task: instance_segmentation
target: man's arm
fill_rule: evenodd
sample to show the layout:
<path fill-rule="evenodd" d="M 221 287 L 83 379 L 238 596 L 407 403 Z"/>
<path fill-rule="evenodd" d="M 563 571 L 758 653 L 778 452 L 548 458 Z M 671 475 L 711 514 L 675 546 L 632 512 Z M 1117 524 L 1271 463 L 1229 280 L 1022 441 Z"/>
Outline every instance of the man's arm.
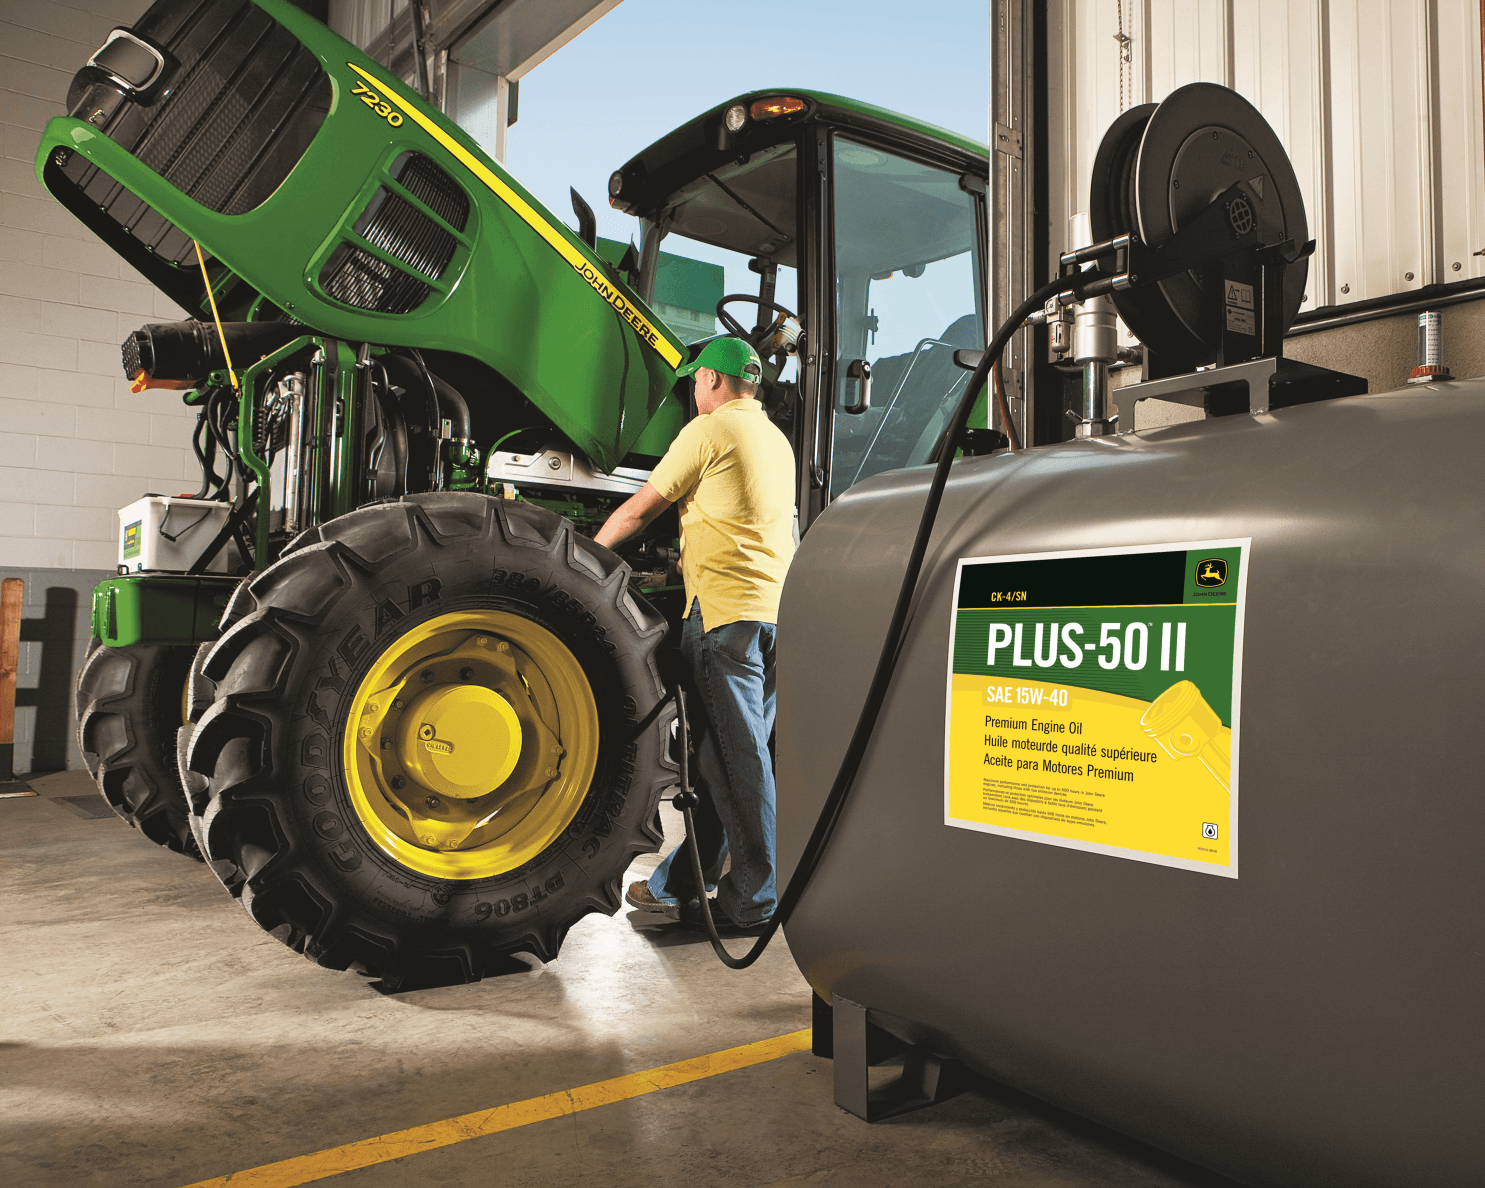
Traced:
<path fill-rule="evenodd" d="M 642 487 L 611 514 L 594 538 L 598 544 L 611 548 L 640 531 L 674 502 L 665 498 L 647 480 Z"/>

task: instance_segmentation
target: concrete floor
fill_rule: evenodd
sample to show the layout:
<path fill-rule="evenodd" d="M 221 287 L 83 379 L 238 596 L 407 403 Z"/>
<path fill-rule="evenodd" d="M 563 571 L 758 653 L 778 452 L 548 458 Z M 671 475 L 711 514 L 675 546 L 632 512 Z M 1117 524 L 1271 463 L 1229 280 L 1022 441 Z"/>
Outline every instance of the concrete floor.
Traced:
<path fill-rule="evenodd" d="M 98 800 L 84 774 L 72 772 L 34 779 L 37 799 L 0 800 L 0 1145 L 0 1182 L 9 1185 L 178 1185 L 795 1031 L 810 1026 L 810 993 L 779 937 L 757 966 L 739 974 L 720 967 L 699 933 L 636 929 L 642 917 L 591 917 L 574 928 L 557 963 L 517 962 L 511 973 L 474 985 L 384 993 L 375 981 L 319 970 L 259 931 L 202 866 L 158 849 L 112 817 L 89 816 Z M 346 1188 L 416 1184 L 525 1186 L 826 1185 L 832 1188 L 987 1184 L 1021 1188 L 1230 1188 L 1232 1183 L 987 1081 L 928 1110 L 869 1126 L 833 1105 L 830 1062 L 805 1053 L 335 1177 Z"/>

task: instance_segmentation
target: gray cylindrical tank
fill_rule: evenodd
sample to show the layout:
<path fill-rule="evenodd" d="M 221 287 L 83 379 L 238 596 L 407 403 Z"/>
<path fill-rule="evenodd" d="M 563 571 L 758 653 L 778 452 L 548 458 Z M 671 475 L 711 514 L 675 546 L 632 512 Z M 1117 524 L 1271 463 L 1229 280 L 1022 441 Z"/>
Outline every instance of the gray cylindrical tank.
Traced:
<path fill-rule="evenodd" d="M 851 798 L 816 876 L 786 930 L 795 959 L 817 993 L 863 1003 L 898 1032 L 1025 1091 L 1244 1181 L 1290 1187 L 1480 1184 L 1485 1075 L 1485 899 L 1481 857 L 1485 834 L 1485 613 L 1485 382 L 1469 380 L 960 462 L 953 468 L 894 682 Z M 1234 879 L 945 826 L 944 752 L 947 643 L 957 558 L 1250 537 L 1239 738 L 1241 869 Z M 781 608 L 777 754 L 781 880 L 792 871 L 844 751 L 881 644 L 928 484 L 927 469 L 881 475 L 846 494 L 808 532 L 790 573 Z"/>

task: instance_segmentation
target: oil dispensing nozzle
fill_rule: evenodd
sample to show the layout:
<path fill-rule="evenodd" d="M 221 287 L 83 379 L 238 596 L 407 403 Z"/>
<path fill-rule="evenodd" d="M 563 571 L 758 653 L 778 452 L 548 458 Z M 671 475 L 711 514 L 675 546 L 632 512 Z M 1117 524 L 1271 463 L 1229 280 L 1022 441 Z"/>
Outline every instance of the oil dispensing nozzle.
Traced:
<path fill-rule="evenodd" d="M 1197 757 L 1230 793 L 1231 769 L 1231 729 L 1224 727 L 1195 684 L 1183 679 L 1169 688 L 1154 701 L 1141 719 L 1141 727 L 1176 761 Z"/>

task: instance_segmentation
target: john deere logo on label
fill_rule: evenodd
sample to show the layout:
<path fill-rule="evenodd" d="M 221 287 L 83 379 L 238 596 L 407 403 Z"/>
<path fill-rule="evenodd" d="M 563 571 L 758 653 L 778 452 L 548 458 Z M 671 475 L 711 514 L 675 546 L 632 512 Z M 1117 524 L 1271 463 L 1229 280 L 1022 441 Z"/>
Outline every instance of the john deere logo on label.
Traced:
<path fill-rule="evenodd" d="M 124 530 L 123 545 L 123 554 L 125 558 L 131 558 L 137 556 L 140 551 L 140 531 L 143 521 L 137 521 L 126 526 Z"/>
<path fill-rule="evenodd" d="M 1208 587 L 1215 587 L 1223 585 L 1227 581 L 1228 567 L 1226 560 L 1219 558 L 1209 558 L 1198 563 L 1196 570 L 1196 581 L 1199 586 Z"/>

